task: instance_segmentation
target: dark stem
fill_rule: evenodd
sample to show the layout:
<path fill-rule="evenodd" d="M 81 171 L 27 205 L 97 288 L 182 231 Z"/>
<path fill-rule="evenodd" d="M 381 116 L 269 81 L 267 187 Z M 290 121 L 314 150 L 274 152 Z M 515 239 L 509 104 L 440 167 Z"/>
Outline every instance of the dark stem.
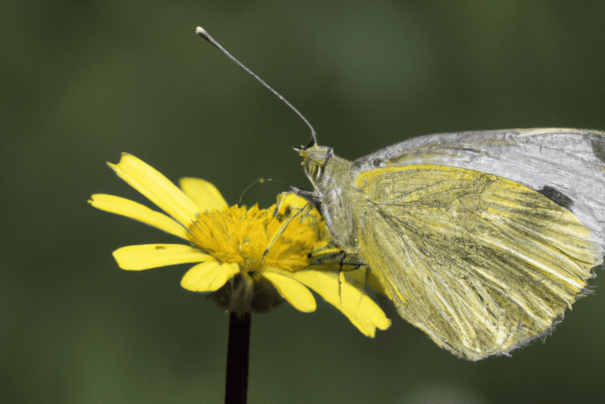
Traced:
<path fill-rule="evenodd" d="M 247 401 L 247 393 L 249 358 L 250 333 L 251 321 L 251 313 L 244 313 L 230 312 L 227 363 L 226 391 L 225 400 L 225 404 L 245 404 Z"/>

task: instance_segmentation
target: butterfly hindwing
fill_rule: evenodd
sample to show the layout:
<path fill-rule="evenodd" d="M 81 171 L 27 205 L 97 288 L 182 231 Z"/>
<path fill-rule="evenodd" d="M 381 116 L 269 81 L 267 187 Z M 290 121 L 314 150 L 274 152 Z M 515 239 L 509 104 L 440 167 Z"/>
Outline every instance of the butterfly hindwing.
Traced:
<path fill-rule="evenodd" d="M 460 356 L 474 360 L 490 355 L 504 353 L 549 330 L 555 320 L 579 297 L 585 293 L 586 280 L 591 276 L 591 268 L 600 263 L 599 253 L 589 232 L 570 212 L 539 193 L 509 180 L 476 171 L 444 166 L 422 165 L 376 169 L 358 174 L 355 183 L 361 194 L 357 203 L 362 206 L 359 218 L 359 254 L 372 269 L 389 291 L 402 317 L 423 330 L 438 344 Z"/>

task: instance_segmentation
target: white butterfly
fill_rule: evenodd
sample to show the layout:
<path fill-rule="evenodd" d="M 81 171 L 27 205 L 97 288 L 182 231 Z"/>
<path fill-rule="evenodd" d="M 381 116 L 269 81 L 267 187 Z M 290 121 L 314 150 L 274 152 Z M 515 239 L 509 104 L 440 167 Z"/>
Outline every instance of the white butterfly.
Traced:
<path fill-rule="evenodd" d="M 354 262 L 367 264 L 378 278 L 403 318 L 424 331 L 439 345 L 466 359 L 477 360 L 490 355 L 505 354 L 552 330 L 567 308 L 580 297 L 588 294 L 587 279 L 594 276 L 592 269 L 603 262 L 605 231 L 605 132 L 571 129 L 539 129 L 467 132 L 430 135 L 404 141 L 352 162 L 335 156 L 331 148 L 316 145 L 315 130 L 299 111 L 256 75 L 233 57 L 202 28 L 198 26 L 196 33 L 211 43 L 287 104 L 311 128 L 312 142 L 300 150 L 305 171 L 315 188 L 314 192 L 292 189 L 298 194 L 315 203 L 320 210 L 336 244 L 346 252 L 355 256 Z"/>
<path fill-rule="evenodd" d="M 572 129 L 532 129 L 438 134 L 407 140 L 351 162 L 334 155 L 331 148 L 311 144 L 300 150 L 305 171 L 315 188 L 313 193 L 297 190 L 298 194 L 316 202 L 334 239 L 340 248 L 367 264 L 382 284 L 403 318 L 424 331 L 440 346 L 466 359 L 477 360 L 490 355 L 505 354 L 550 331 L 575 300 L 591 291 L 586 289 L 588 279 L 594 276 L 591 269 L 603 262 L 605 243 L 605 133 Z"/>

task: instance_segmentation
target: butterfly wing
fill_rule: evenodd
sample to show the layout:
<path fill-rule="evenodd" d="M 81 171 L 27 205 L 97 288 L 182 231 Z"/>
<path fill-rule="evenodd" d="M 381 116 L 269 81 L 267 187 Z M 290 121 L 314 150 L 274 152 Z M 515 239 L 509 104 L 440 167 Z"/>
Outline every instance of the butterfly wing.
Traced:
<path fill-rule="evenodd" d="M 434 165 L 410 165 L 370 169 L 358 174 L 353 185 L 357 191 L 359 254 L 372 269 L 386 288 L 402 317 L 425 332 L 439 345 L 464 358 L 475 360 L 491 355 L 505 353 L 548 331 L 556 321 L 575 300 L 586 293 L 586 280 L 591 277 L 591 268 L 602 262 L 600 246 L 591 233 L 570 211 L 530 188 L 500 177 L 472 170 Z"/>
<path fill-rule="evenodd" d="M 402 166 L 424 164 L 444 165 L 469 169 L 491 174 L 508 179 L 537 191 L 561 206 L 566 207 L 578 217 L 581 223 L 589 229 L 602 253 L 605 249 L 605 134 L 596 130 L 558 129 L 538 129 L 466 132 L 437 134 L 410 139 L 384 149 L 355 161 L 354 166 L 357 174 L 386 166 Z"/>

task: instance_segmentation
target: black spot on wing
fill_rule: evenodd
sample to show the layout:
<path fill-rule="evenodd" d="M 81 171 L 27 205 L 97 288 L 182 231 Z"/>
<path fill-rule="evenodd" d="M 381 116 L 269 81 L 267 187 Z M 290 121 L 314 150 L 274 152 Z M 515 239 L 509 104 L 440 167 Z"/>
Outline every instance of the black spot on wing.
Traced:
<path fill-rule="evenodd" d="M 591 144 L 595 157 L 596 157 L 603 162 L 605 162 L 605 137 L 601 135 L 594 135 L 591 140 Z"/>
<path fill-rule="evenodd" d="M 556 204 L 567 209 L 571 211 L 571 207 L 574 201 L 566 195 L 554 188 L 549 186 L 544 186 L 543 188 L 536 191 L 538 192 Z"/>

